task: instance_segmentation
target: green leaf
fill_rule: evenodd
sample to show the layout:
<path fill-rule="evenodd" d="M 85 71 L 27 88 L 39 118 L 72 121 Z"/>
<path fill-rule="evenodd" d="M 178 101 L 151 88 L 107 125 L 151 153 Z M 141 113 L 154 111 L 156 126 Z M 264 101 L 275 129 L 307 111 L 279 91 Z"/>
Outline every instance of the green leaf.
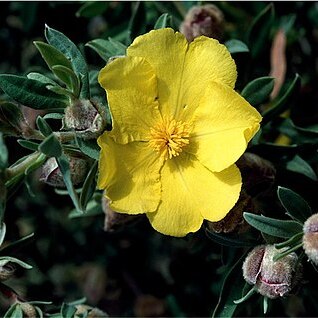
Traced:
<path fill-rule="evenodd" d="M 279 249 L 287 247 L 292 247 L 301 243 L 304 233 L 300 232 L 301 233 L 296 234 L 289 239 L 283 242 L 275 244 L 275 248 Z"/>
<path fill-rule="evenodd" d="M 47 137 L 38 147 L 39 151 L 49 157 L 58 157 L 62 155 L 62 147 L 59 141 L 54 134 L 53 132 L 52 134 Z"/>
<path fill-rule="evenodd" d="M 127 47 L 125 45 L 120 42 L 110 38 L 108 40 L 100 39 L 95 39 L 87 43 L 86 46 L 87 46 L 93 49 L 103 60 L 107 62 L 108 61 L 110 57 L 117 56 L 126 55 L 126 51 Z"/>
<path fill-rule="evenodd" d="M 251 105 L 256 106 L 257 106 L 265 102 L 269 97 L 273 89 L 274 85 L 274 78 L 272 77 L 262 77 L 255 79 L 247 84 L 242 91 L 241 94 Z"/>
<path fill-rule="evenodd" d="M 19 132 L 21 128 L 21 125 L 25 120 L 20 108 L 16 105 L 10 102 L 4 101 L 5 102 L 0 102 L 0 121 L 5 121 L 11 125 L 11 126 L 16 128 Z"/>
<path fill-rule="evenodd" d="M 46 84 L 42 83 L 42 82 L 20 76 L 4 74 L 0 75 L 0 86 L 3 91 L 13 99 L 18 102 L 24 105 L 34 109 L 42 109 L 59 108 L 66 107 L 68 102 L 66 98 L 51 91 L 46 88 Z"/>
<path fill-rule="evenodd" d="M 89 92 L 88 69 L 87 64 L 83 56 L 79 50 L 73 42 L 62 33 L 46 25 L 45 28 L 45 36 L 48 43 L 54 47 L 59 50 L 71 61 L 73 70 L 77 76 L 81 79 L 82 85 L 81 90 L 80 97 L 88 100 L 90 96 Z"/>
<path fill-rule="evenodd" d="M 48 77 L 36 72 L 30 72 L 32 73 L 28 73 L 27 76 L 28 79 L 32 79 L 44 83 L 42 84 L 47 84 L 54 85 L 52 86 L 58 85 L 55 81 Z"/>
<path fill-rule="evenodd" d="M 87 203 L 85 213 L 82 213 L 75 209 L 74 209 L 70 212 L 68 216 L 70 219 L 75 218 L 79 218 L 95 216 L 99 215 L 104 214 L 103 210 L 100 203 L 97 203 L 94 198 L 94 200 L 92 200 Z"/>
<path fill-rule="evenodd" d="M 5 187 L 5 183 L 4 178 L 0 178 L 0 225 L 3 219 L 6 208 L 6 203 L 8 199 L 7 194 L 8 191 L 6 185 Z"/>
<path fill-rule="evenodd" d="M 16 303 L 14 304 L 13 304 L 5 314 L 3 318 L 23 318 L 23 312 L 21 308 L 20 304 Z"/>
<path fill-rule="evenodd" d="M 168 21 L 170 18 L 169 14 L 167 13 L 163 13 L 157 20 L 155 24 L 153 29 L 155 30 L 165 28 L 168 26 Z"/>
<path fill-rule="evenodd" d="M 246 212 L 244 212 L 243 216 L 248 223 L 255 228 L 260 231 L 267 234 L 277 237 L 285 238 L 289 238 L 296 234 L 302 232 L 302 225 L 296 221 L 284 220 L 279 220 L 267 217 Z"/>
<path fill-rule="evenodd" d="M 247 33 L 247 42 L 251 52 L 253 58 L 254 57 L 258 56 L 264 47 L 264 43 L 266 43 L 269 37 L 269 31 L 273 24 L 274 16 L 274 7 L 271 2 L 266 8 L 259 13 L 252 22 L 250 28 Z"/>
<path fill-rule="evenodd" d="M 259 242 L 255 240 L 242 239 L 239 235 L 235 234 L 230 234 L 216 233 L 206 228 L 206 233 L 209 238 L 219 244 L 236 248 L 249 247 L 257 245 Z"/>
<path fill-rule="evenodd" d="M 41 133 L 46 137 L 47 137 L 53 133 L 52 129 L 51 128 L 47 123 L 45 119 L 44 119 L 40 116 L 38 116 L 36 120 L 36 124 Z"/>
<path fill-rule="evenodd" d="M 232 317 L 238 305 L 233 302 L 242 297 L 242 291 L 245 284 L 242 273 L 242 263 L 246 253 L 244 253 L 233 266 L 228 270 L 223 282 L 220 293 L 219 297 L 218 302 L 212 314 L 212 318 L 217 317 Z"/>
<path fill-rule="evenodd" d="M 68 88 L 72 91 L 75 97 L 78 97 L 80 92 L 80 80 L 72 70 L 62 65 L 56 65 L 52 67 L 52 69 L 54 73 L 59 79 L 65 83 Z"/>
<path fill-rule="evenodd" d="M 130 20 L 128 26 L 128 31 L 127 36 L 126 43 L 129 44 L 131 43 L 132 39 L 136 38 L 139 35 L 145 33 L 146 29 L 146 27 L 144 21 L 146 21 L 146 15 L 145 4 L 141 1 L 134 1 L 136 2 L 131 2 L 132 7 L 132 11 Z"/>
<path fill-rule="evenodd" d="M 34 41 L 33 43 L 39 51 L 42 57 L 45 61 L 49 68 L 52 70 L 52 67 L 56 65 L 61 65 L 71 70 L 72 70 L 72 65 L 69 59 L 62 53 L 54 47 L 53 46 L 43 42 L 39 41 Z"/>
<path fill-rule="evenodd" d="M 8 151 L 3 137 L 3 133 L 1 131 L 0 133 L 0 170 L 6 168 L 8 164 Z"/>
<path fill-rule="evenodd" d="M 84 182 L 81 193 L 80 198 L 80 206 L 83 211 L 87 210 L 86 209 L 86 206 L 88 202 L 91 198 L 96 188 L 96 183 L 95 178 L 98 168 L 98 163 L 99 162 L 95 161 L 90 170 Z"/>
<path fill-rule="evenodd" d="M 61 312 L 60 312 L 62 317 L 67 318 L 73 318 L 75 314 L 76 310 L 77 309 L 73 306 L 65 303 L 64 302 L 61 308 Z"/>
<path fill-rule="evenodd" d="M 39 144 L 38 143 L 27 140 L 22 139 L 18 139 L 17 141 L 21 146 L 25 148 L 33 151 L 37 151 L 38 149 Z"/>
<path fill-rule="evenodd" d="M 6 226 L 4 222 L 2 222 L 0 228 L 0 246 L 2 245 L 6 234 Z"/>
<path fill-rule="evenodd" d="M 9 262 L 11 262 L 17 264 L 22 267 L 26 269 L 32 269 L 32 266 L 16 258 L 7 256 L 2 256 L 4 257 L 0 257 L 0 266 L 3 266 Z"/>
<path fill-rule="evenodd" d="M 43 118 L 46 119 L 55 119 L 59 120 L 63 118 L 64 118 L 65 114 L 64 116 L 64 113 L 47 113 L 49 114 L 45 114 Z"/>
<path fill-rule="evenodd" d="M 308 203 L 298 194 L 291 190 L 287 188 L 282 187 L 278 187 L 277 193 L 280 201 L 283 206 L 288 214 L 289 215 L 297 220 L 301 221 L 299 222 L 304 222 L 312 215 L 312 211 Z"/>
<path fill-rule="evenodd" d="M 293 252 L 297 250 L 303 246 L 302 240 L 300 240 L 300 243 L 296 245 L 292 246 L 286 250 L 282 252 L 278 252 L 273 258 L 274 263 L 275 262 L 278 261 L 278 260 L 283 258 Z"/>
<path fill-rule="evenodd" d="M 79 213 L 83 213 L 83 211 L 81 210 L 79 201 L 78 196 L 72 182 L 71 177 L 69 162 L 66 156 L 62 155 L 58 157 L 55 157 L 63 177 L 63 179 L 69 194 L 75 207 L 78 211 Z"/>
<path fill-rule="evenodd" d="M 274 102 L 271 108 L 264 112 L 263 116 L 262 125 L 264 125 L 270 121 L 271 119 L 280 114 L 291 106 L 290 105 L 289 103 L 295 99 L 299 91 L 301 83 L 301 79 L 299 75 L 297 74 L 296 74 L 294 79 L 289 87 L 282 97 L 278 99 L 278 100 Z"/>
<path fill-rule="evenodd" d="M 95 160 L 99 160 L 100 148 L 97 143 L 96 140 L 84 140 L 81 138 L 76 138 L 76 139 L 78 146 L 83 153 L 91 158 Z"/>
<path fill-rule="evenodd" d="M 7 254 L 11 252 L 18 247 L 20 248 L 23 245 L 27 243 L 34 237 L 34 233 L 32 233 L 19 239 L 15 241 L 11 242 L 2 248 L 1 247 L 1 252 L 2 254 L 7 253 Z"/>
<path fill-rule="evenodd" d="M 307 177 L 315 181 L 317 181 L 317 176 L 316 174 L 310 165 L 304 160 L 299 156 L 297 154 L 292 160 L 288 161 L 286 165 L 286 169 L 290 171 L 305 175 Z"/>
<path fill-rule="evenodd" d="M 91 1 L 83 4 L 76 13 L 76 17 L 79 17 L 92 18 L 98 15 L 100 15 L 102 14 L 107 10 L 108 4 L 107 2 L 95 1 Z"/>
<path fill-rule="evenodd" d="M 226 41 L 224 44 L 227 48 L 231 54 L 240 53 L 244 53 L 249 52 L 249 48 L 248 47 L 245 43 L 239 40 L 235 39 L 233 39 Z"/>

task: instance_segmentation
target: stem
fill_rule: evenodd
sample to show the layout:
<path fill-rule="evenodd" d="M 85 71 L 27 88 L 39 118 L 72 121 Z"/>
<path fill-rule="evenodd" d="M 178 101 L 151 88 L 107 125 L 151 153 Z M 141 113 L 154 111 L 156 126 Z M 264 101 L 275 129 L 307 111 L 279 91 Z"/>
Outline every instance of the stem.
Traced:
<path fill-rule="evenodd" d="M 46 156 L 43 154 L 39 152 L 34 152 L 33 154 L 29 155 L 26 159 L 21 162 L 6 169 L 5 176 L 5 180 L 7 181 L 20 175 L 25 173 L 26 170 L 30 167 L 38 164 L 43 162 Z"/>

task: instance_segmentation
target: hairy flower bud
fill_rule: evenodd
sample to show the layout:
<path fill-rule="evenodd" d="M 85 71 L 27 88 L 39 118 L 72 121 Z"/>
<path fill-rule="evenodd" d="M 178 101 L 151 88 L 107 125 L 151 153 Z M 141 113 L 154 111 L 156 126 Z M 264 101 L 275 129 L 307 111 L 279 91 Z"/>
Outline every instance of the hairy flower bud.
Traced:
<path fill-rule="evenodd" d="M 208 221 L 207 223 L 207 227 L 214 232 L 219 233 L 223 232 L 224 233 L 229 233 L 233 232 L 242 233 L 248 230 L 250 227 L 243 217 L 243 212 L 259 213 L 256 208 L 251 197 L 242 189 L 239 199 L 235 205 L 224 218 L 220 221 L 216 222 L 212 222 Z"/>
<path fill-rule="evenodd" d="M 140 215 L 130 215 L 113 211 L 109 206 L 109 199 L 104 195 L 102 199 L 102 208 L 105 214 L 104 229 L 107 232 L 113 232 L 119 229 L 125 225 L 126 224 L 130 223 L 140 217 Z"/>
<path fill-rule="evenodd" d="M 63 119 L 63 128 L 69 130 L 74 130 L 78 136 L 84 139 L 90 139 L 98 137 L 102 132 L 104 128 L 105 124 L 102 114 L 102 109 L 99 104 L 95 101 L 87 100 L 78 100 L 65 109 L 65 116 Z"/>
<path fill-rule="evenodd" d="M 180 32 L 183 33 L 189 42 L 193 41 L 197 37 L 202 35 L 220 40 L 223 34 L 223 29 L 224 17 L 222 11 L 212 4 L 208 4 L 201 6 L 195 6 L 190 9 L 186 16 L 184 21 L 180 27 Z"/>
<path fill-rule="evenodd" d="M 298 258 L 296 253 L 291 253 L 284 257 L 276 261 L 273 261 L 273 257 L 280 251 L 281 252 L 284 250 L 278 250 L 272 245 L 262 245 L 254 248 L 247 256 L 243 264 L 243 278 L 250 284 L 255 285 L 256 290 L 263 295 L 270 298 L 275 298 L 282 297 L 290 293 L 299 281 L 301 276 L 300 265 L 297 264 Z"/>
<path fill-rule="evenodd" d="M 249 195 L 254 196 L 271 188 L 274 183 L 276 174 L 276 170 L 271 162 L 253 153 L 245 152 L 236 163 L 241 172 L 242 178 L 243 186 L 245 190 Z"/>
<path fill-rule="evenodd" d="M 42 173 L 41 171 L 40 181 L 44 182 L 52 186 L 57 187 L 65 187 L 65 182 L 64 184 L 63 176 L 58 166 L 56 159 L 53 157 L 48 159 L 42 167 Z M 77 157 L 69 157 L 71 179 L 73 184 L 77 185 L 84 181 L 87 172 L 89 168 L 88 163 L 85 159 Z"/>
<path fill-rule="evenodd" d="M 1 266 L 0 267 L 0 280 L 1 282 L 6 280 L 12 277 L 15 271 L 15 267 L 9 262 Z"/>
<path fill-rule="evenodd" d="M 303 239 L 303 247 L 305 252 L 308 257 L 314 264 L 318 265 L 318 212 L 310 217 L 309 217 L 304 224 L 303 231 L 304 232 Z"/>

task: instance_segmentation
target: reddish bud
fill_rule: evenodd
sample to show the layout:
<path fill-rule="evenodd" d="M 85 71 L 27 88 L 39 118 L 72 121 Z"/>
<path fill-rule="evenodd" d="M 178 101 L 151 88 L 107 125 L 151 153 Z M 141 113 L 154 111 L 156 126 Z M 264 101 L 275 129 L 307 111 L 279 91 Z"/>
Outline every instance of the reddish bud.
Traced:
<path fill-rule="evenodd" d="M 303 247 L 305 252 L 308 257 L 314 264 L 318 265 L 318 213 L 317 213 L 308 218 L 304 224 L 303 231 L 304 231 L 303 240 Z"/>

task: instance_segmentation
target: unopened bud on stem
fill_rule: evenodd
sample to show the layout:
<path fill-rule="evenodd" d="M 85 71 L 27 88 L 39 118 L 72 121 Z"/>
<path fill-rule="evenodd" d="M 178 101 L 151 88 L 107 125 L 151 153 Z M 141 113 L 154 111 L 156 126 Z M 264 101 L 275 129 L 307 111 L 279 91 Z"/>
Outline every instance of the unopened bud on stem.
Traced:
<path fill-rule="evenodd" d="M 223 34 L 223 29 L 224 17 L 222 11 L 212 4 L 208 4 L 201 6 L 195 6 L 190 9 L 186 16 L 184 21 L 180 27 L 180 32 L 183 33 L 189 42 L 193 41 L 197 37 L 202 35 L 220 40 Z"/>
<path fill-rule="evenodd" d="M 318 265 L 318 213 L 317 213 L 308 218 L 304 224 L 303 231 L 304 232 L 303 239 L 303 247 L 305 252 L 308 257 L 314 264 Z"/>
<path fill-rule="evenodd" d="M 300 265 L 298 265 L 298 258 L 296 253 L 291 253 L 284 257 L 276 261 L 273 261 L 273 257 L 281 250 L 277 250 L 273 245 L 262 245 L 254 248 L 247 256 L 243 264 L 243 275 L 245 280 L 250 284 L 255 285 L 255 289 L 261 294 L 269 298 L 275 298 L 282 297 L 290 293 L 299 281 L 301 276 Z"/>
<path fill-rule="evenodd" d="M 75 100 L 70 106 L 65 109 L 65 116 L 63 120 L 63 128 L 65 129 L 74 130 L 78 136 L 84 139 L 90 139 L 98 137 L 102 132 L 104 128 L 105 124 L 103 117 L 101 114 L 103 112 L 101 110 L 102 108 L 97 102 L 89 100 Z"/>

